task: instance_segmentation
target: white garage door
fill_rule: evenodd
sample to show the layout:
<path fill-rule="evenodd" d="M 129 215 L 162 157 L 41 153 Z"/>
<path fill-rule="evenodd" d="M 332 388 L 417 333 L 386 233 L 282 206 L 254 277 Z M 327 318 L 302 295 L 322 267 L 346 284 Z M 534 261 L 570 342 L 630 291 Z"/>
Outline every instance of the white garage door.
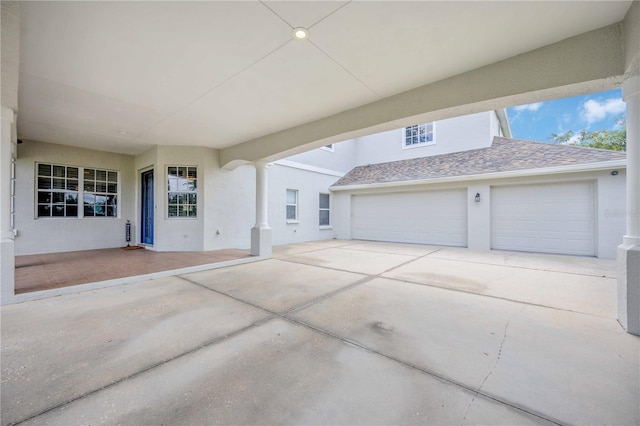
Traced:
<path fill-rule="evenodd" d="M 352 239 L 416 243 L 467 247 L 467 218 L 466 189 L 458 190 L 366 195 L 357 195 L 352 197 Z"/>
<path fill-rule="evenodd" d="M 594 184 L 589 182 L 499 187 L 491 187 L 491 224 L 492 248 L 498 249 L 550 253 L 584 255 L 595 255 L 594 230 L 595 226 L 594 211 Z"/>

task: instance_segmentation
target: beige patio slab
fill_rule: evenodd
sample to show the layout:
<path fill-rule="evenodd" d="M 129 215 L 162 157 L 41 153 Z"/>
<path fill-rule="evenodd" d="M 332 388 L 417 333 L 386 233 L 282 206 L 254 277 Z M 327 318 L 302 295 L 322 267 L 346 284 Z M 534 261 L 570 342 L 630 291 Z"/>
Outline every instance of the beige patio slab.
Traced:
<path fill-rule="evenodd" d="M 235 267 L 206 271 L 183 275 L 183 278 L 197 283 L 259 306 L 274 312 L 280 313 L 285 312 L 298 305 L 306 303 L 324 295 L 340 289 L 362 279 L 364 275 L 299 264 L 294 264 L 273 259 Z"/>
<path fill-rule="evenodd" d="M 613 318 L 617 318 L 616 280 L 612 278 L 605 278 L 587 275 L 581 275 L 483 263 L 467 262 L 435 258 L 429 255 L 384 274 L 385 277 L 409 281 L 418 283 L 514 300 L 568 310 Z"/>
<path fill-rule="evenodd" d="M 289 256 L 286 260 L 294 262 L 360 273 L 364 274 L 375 275 L 380 274 L 390 269 L 417 258 L 417 256 L 374 252 L 357 250 L 349 250 L 344 248 L 333 248 L 311 253 L 305 253 Z"/>
<path fill-rule="evenodd" d="M 615 259 L 603 259 L 592 257 L 547 254 L 516 252 L 492 250 L 474 250 L 465 248 L 447 247 L 431 255 L 431 257 L 468 262 L 519 267 L 531 269 L 552 271 L 615 278 L 617 265 Z"/>
<path fill-rule="evenodd" d="M 181 425 L 212 424 L 338 424 L 351 425 L 392 424 L 546 424 L 543 420 L 480 396 L 474 397 L 472 392 L 418 372 L 411 368 L 298 325 L 279 319 L 274 319 L 234 337 L 172 361 L 157 368 L 28 421 L 24 425 L 64 424 L 70 419 L 77 419 L 84 424 L 162 424 Z"/>
<path fill-rule="evenodd" d="M 268 313 L 186 282 L 178 277 L 167 278 L 30 302 L 2 307 L 2 390 L 1 394 L 2 424 L 9 424 L 31 416 L 180 355 L 267 317 Z"/>

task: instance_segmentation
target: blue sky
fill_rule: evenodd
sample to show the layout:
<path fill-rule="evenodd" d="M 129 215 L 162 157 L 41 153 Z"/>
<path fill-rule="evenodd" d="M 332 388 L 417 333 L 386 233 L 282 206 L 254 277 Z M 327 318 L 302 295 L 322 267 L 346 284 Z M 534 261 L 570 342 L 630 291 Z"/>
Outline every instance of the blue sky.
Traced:
<path fill-rule="evenodd" d="M 560 134 L 572 129 L 574 134 L 584 130 L 590 131 L 599 130 L 610 130 L 619 128 L 615 122 L 620 118 L 626 118 L 626 108 L 622 98 L 621 89 L 580 96 L 511 107 L 507 109 L 513 136 L 515 138 L 549 142 L 549 136 L 554 133 Z"/>

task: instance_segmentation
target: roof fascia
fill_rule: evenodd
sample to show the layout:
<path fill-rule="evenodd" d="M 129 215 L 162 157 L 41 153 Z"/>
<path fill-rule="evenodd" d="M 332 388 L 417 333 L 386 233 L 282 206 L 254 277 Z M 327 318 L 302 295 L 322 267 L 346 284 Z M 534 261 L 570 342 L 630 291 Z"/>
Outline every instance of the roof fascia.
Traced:
<path fill-rule="evenodd" d="M 626 168 L 627 159 L 594 163 L 531 169 L 490 173 L 426 179 L 418 179 L 414 180 L 352 185 L 336 186 L 330 188 L 331 191 L 347 191 L 363 189 L 380 188 L 389 188 L 405 186 L 426 185 L 443 183 L 499 179 L 543 175 L 572 173 L 607 170 L 614 168 Z"/>
<path fill-rule="evenodd" d="M 504 108 L 495 110 L 501 129 L 502 129 L 503 137 L 512 139 L 513 138 L 509 120 L 508 117 L 507 110 Z"/>

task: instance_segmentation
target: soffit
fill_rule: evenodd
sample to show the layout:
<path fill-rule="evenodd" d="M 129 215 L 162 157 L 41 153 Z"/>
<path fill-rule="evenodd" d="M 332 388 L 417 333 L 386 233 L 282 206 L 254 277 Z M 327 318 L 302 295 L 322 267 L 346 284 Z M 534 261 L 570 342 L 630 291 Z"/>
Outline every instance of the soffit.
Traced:
<path fill-rule="evenodd" d="M 193 145 L 223 148 L 312 121 L 580 34 L 622 20 L 631 2 L 248 2 L 23 2 L 21 8 L 21 56 L 18 127 L 19 137 L 137 155 L 152 145 Z M 296 25 L 310 28 L 309 41 L 292 40 L 291 31 Z"/>

